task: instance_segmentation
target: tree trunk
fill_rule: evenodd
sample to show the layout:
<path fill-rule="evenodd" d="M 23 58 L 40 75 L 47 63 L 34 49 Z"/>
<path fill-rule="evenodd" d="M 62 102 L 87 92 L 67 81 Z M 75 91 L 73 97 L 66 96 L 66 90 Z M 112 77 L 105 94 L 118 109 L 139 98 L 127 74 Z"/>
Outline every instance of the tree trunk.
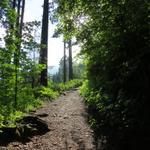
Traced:
<path fill-rule="evenodd" d="M 15 9 L 16 7 L 16 0 L 13 0 L 12 4 L 12 8 Z"/>
<path fill-rule="evenodd" d="M 15 101 L 14 106 L 17 107 L 17 103 L 18 89 L 18 74 L 19 60 L 19 49 L 20 45 L 19 47 L 20 43 L 18 41 L 17 43 L 17 47 L 15 51 L 14 57 L 15 71 L 15 92 L 14 99 Z M 19 26 L 20 21 L 19 23 L 20 15 L 20 9 L 21 5 L 20 7 L 21 0 L 18 0 L 17 7 L 17 14 L 16 27 L 17 29 L 16 33 L 16 37 L 19 38 L 20 37 L 19 32 L 20 29 Z M 15 6 L 15 5 L 16 4 L 12 5 Z M 15 1 L 14 2 L 15 4 Z"/>
<path fill-rule="evenodd" d="M 25 0 L 22 0 L 22 9 L 21 14 L 20 27 L 20 37 L 22 37 L 22 33 L 23 21 L 24 17 L 25 5 Z"/>
<path fill-rule="evenodd" d="M 64 84 L 66 81 L 66 42 L 64 40 Z"/>
<path fill-rule="evenodd" d="M 73 78 L 73 74 L 72 61 L 72 42 L 70 38 L 68 45 L 69 47 L 69 80 L 72 80 Z"/>
<path fill-rule="evenodd" d="M 18 87 L 18 70 L 19 66 L 20 52 L 21 46 L 22 30 L 23 22 L 24 14 L 25 4 L 25 0 L 22 0 L 22 9 L 21 6 L 21 0 L 18 0 L 17 9 L 17 15 L 16 26 L 17 30 L 16 33 L 16 37 L 20 40 L 17 42 L 17 46 L 14 56 L 15 72 L 15 105 L 14 103 L 15 107 L 17 107 L 17 103 Z M 15 0 L 14 1 L 13 8 L 15 8 L 16 2 Z"/>
<path fill-rule="evenodd" d="M 44 0 L 43 14 L 42 23 L 41 41 L 41 43 L 42 47 L 41 45 L 40 58 L 39 63 L 45 65 L 45 69 L 42 70 L 40 76 L 40 85 L 47 86 L 48 83 L 47 82 L 48 78 L 47 80 L 48 77 L 47 72 L 47 61 L 48 55 L 47 57 L 48 51 L 48 18 L 49 6 L 48 8 L 49 4 L 49 0 Z"/>

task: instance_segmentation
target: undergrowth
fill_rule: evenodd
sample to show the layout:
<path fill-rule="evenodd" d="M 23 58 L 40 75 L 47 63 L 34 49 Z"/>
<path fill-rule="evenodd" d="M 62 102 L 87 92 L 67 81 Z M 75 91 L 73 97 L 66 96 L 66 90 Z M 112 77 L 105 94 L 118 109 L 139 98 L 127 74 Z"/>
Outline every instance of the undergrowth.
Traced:
<path fill-rule="evenodd" d="M 53 100 L 57 98 L 60 94 L 67 90 L 78 87 L 79 86 L 83 83 L 81 82 L 83 81 L 75 79 L 77 80 L 72 80 L 65 83 L 54 83 L 53 81 L 49 81 L 49 83 L 48 87 L 42 87 L 44 86 L 35 87 L 33 90 L 31 87 L 21 88 L 20 92 L 18 94 L 18 101 L 16 106 L 14 110 L 14 105 L 13 103 L 8 106 L 4 104 L 7 103 L 7 100 L 3 102 L 0 106 L 0 128 L 7 127 L 13 128 L 17 126 L 16 121 L 19 120 L 32 111 L 34 111 L 38 108 L 41 107 L 44 102 L 45 101 L 49 100 Z"/>

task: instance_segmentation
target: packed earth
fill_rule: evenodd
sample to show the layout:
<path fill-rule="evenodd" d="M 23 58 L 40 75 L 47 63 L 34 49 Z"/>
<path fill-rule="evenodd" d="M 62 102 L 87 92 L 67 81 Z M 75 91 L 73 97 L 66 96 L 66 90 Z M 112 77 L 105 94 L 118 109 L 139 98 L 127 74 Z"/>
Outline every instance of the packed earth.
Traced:
<path fill-rule="evenodd" d="M 88 117 L 86 109 L 86 107 L 84 104 L 83 100 L 79 95 L 78 91 L 77 90 L 73 90 L 67 92 L 63 94 L 56 100 L 52 102 L 46 102 L 42 108 L 36 111 L 34 115 L 36 115 L 47 123 L 49 130 L 48 132 L 42 135 L 38 135 L 34 136 L 28 141 L 23 143 L 21 142 L 16 141 L 8 143 L 8 145 L 3 146 L 5 145 L 0 146 L 0 150 L 95 150 L 96 148 L 94 144 L 94 134 L 88 123 L 87 117 Z"/>

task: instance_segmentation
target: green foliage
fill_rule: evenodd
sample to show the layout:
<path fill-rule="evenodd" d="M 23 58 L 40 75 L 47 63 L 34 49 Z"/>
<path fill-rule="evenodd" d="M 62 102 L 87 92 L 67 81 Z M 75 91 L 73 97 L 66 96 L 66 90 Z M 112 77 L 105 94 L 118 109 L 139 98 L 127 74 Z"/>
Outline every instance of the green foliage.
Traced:
<path fill-rule="evenodd" d="M 73 75 L 74 79 L 82 79 L 83 77 L 84 68 L 85 68 L 83 63 L 79 62 L 81 63 L 79 63 L 75 61 L 73 63 Z"/>
<path fill-rule="evenodd" d="M 18 103 L 17 107 L 14 106 L 13 99 L 15 97 L 12 97 L 12 101 L 11 102 L 10 95 L 7 97 L 10 99 L 6 100 L 0 101 L 0 128 L 4 126 L 7 127 L 12 127 L 16 126 L 16 121 L 22 117 L 26 114 L 33 110 L 34 110 L 42 105 L 42 101 L 38 99 L 35 99 L 32 88 L 28 86 L 29 87 L 22 87 L 20 91 L 19 90 L 18 99 Z"/>
<path fill-rule="evenodd" d="M 76 88 L 82 85 L 82 79 L 74 79 L 69 81 L 68 81 L 65 83 L 60 83 L 54 82 L 51 80 L 49 80 L 48 86 L 51 90 L 52 88 L 53 90 L 58 92 L 61 93 L 64 91 L 69 90 L 73 88 Z"/>
<path fill-rule="evenodd" d="M 30 111 L 38 107 L 42 104 L 40 100 L 35 98 L 33 91 L 33 87 L 37 86 L 38 73 L 45 67 L 42 65 L 37 65 L 37 58 L 35 58 L 35 55 L 37 55 L 38 49 L 41 46 L 36 42 L 35 35 L 31 35 L 36 31 L 40 24 L 39 22 L 32 22 L 24 24 L 23 29 L 22 40 L 20 35 L 17 34 L 21 32 L 17 24 L 17 18 L 18 18 L 16 10 L 12 8 L 12 0 L 11 2 L 7 0 L 2 0 L 4 1 L 0 1 L 0 28 L 5 31 L 5 36 L 0 39 L 4 44 L 0 45 L 0 127 L 12 127 L 16 125 L 16 120 L 17 120 Z M 30 57 L 34 55 L 34 58 Z"/>
<path fill-rule="evenodd" d="M 108 138 L 113 139 L 112 135 L 120 140 L 121 139 L 130 140 L 130 134 L 133 133 L 138 135 L 140 133 L 145 134 L 150 133 L 149 127 L 150 125 L 150 103 L 149 101 L 150 97 L 149 93 L 150 85 L 150 79 L 149 81 L 150 72 L 149 65 L 150 55 L 149 51 L 150 47 L 150 43 L 149 39 L 150 35 L 149 16 L 150 12 L 149 5 L 150 4 L 148 0 L 143 1 L 135 0 L 126 0 L 114 1 L 110 0 L 86 1 L 85 0 L 75 1 L 59 0 L 58 15 L 60 19 L 60 23 L 59 28 L 65 36 L 75 36 L 79 44 L 81 44 L 81 54 L 85 57 L 86 72 L 86 76 L 88 80 L 84 82 L 80 92 L 85 98 L 86 101 L 89 105 L 89 110 L 93 113 L 94 121 L 94 126 L 96 125 L 100 135 Z M 72 31 L 68 30 L 68 24 L 72 24 Z"/>
<path fill-rule="evenodd" d="M 76 88 L 82 85 L 82 80 L 78 79 L 73 79 L 75 80 L 71 80 L 65 83 L 61 83 L 57 85 L 59 86 L 59 91 L 61 92 L 75 88 Z"/>
<path fill-rule="evenodd" d="M 16 126 L 16 122 L 17 120 L 22 118 L 25 114 L 21 111 L 17 111 L 10 113 L 10 115 L 6 117 L 8 118 L 5 118 L 5 122 L 6 120 L 8 121 L 4 123 L 6 123 L 5 126 L 6 126 L 7 123 L 7 128 L 8 127 L 15 127 Z"/>
<path fill-rule="evenodd" d="M 39 97 L 38 99 L 34 99 L 32 103 L 29 103 L 26 105 L 25 112 L 28 113 L 32 111 L 34 111 L 38 108 L 40 108 L 43 104 L 43 99 L 42 101 Z"/>
<path fill-rule="evenodd" d="M 80 94 L 84 97 L 88 97 L 89 93 L 90 93 L 89 85 L 89 81 L 87 80 L 85 80 L 80 88 Z"/>
<path fill-rule="evenodd" d="M 35 95 L 41 98 L 48 98 L 50 100 L 57 98 L 59 95 L 57 91 L 55 91 L 49 87 L 45 87 L 42 86 L 38 87 L 34 89 L 35 91 Z"/>
<path fill-rule="evenodd" d="M 76 88 L 82 85 L 82 80 L 74 79 L 75 80 L 71 80 L 65 83 L 56 83 L 51 80 L 49 80 L 48 87 L 46 87 L 40 86 L 33 89 L 34 91 L 35 98 L 36 97 L 40 97 L 38 98 L 43 99 L 45 98 L 51 100 L 56 99 L 59 95 L 60 94 L 65 91 L 68 90 L 75 88 Z"/>
<path fill-rule="evenodd" d="M 17 111 L 13 112 L 14 111 L 9 111 L 9 114 L 6 114 L 2 115 L 1 113 L 0 118 L 0 128 L 5 127 L 15 127 L 16 126 L 16 122 L 17 120 L 22 118 L 22 117 L 26 114 L 21 111 Z M 7 111 L 5 109 L 2 111 Z"/>

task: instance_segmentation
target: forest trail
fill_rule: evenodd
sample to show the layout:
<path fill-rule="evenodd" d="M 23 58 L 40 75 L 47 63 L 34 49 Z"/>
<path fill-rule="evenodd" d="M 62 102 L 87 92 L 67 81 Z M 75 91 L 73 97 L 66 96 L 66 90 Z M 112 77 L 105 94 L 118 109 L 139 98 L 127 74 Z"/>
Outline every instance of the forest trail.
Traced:
<path fill-rule="evenodd" d="M 83 102 L 83 100 L 79 95 L 78 91 L 77 90 L 74 90 L 70 91 L 65 93 L 67 94 L 62 95 L 56 100 L 52 102 L 47 102 L 41 109 L 37 110 L 37 114 L 47 113 L 49 115 L 46 117 L 41 117 L 42 120 L 46 121 L 50 130 L 50 131 L 43 135 L 37 136 L 32 137 L 30 141 L 24 144 L 18 142 L 14 142 L 10 143 L 7 147 L 3 148 L 3 150 L 52 150 L 94 150 L 96 149 L 94 145 L 93 131 L 91 130 L 89 125 L 87 122 L 87 115 L 86 108 Z M 2 146 L 0 149 L 1 150 Z"/>

